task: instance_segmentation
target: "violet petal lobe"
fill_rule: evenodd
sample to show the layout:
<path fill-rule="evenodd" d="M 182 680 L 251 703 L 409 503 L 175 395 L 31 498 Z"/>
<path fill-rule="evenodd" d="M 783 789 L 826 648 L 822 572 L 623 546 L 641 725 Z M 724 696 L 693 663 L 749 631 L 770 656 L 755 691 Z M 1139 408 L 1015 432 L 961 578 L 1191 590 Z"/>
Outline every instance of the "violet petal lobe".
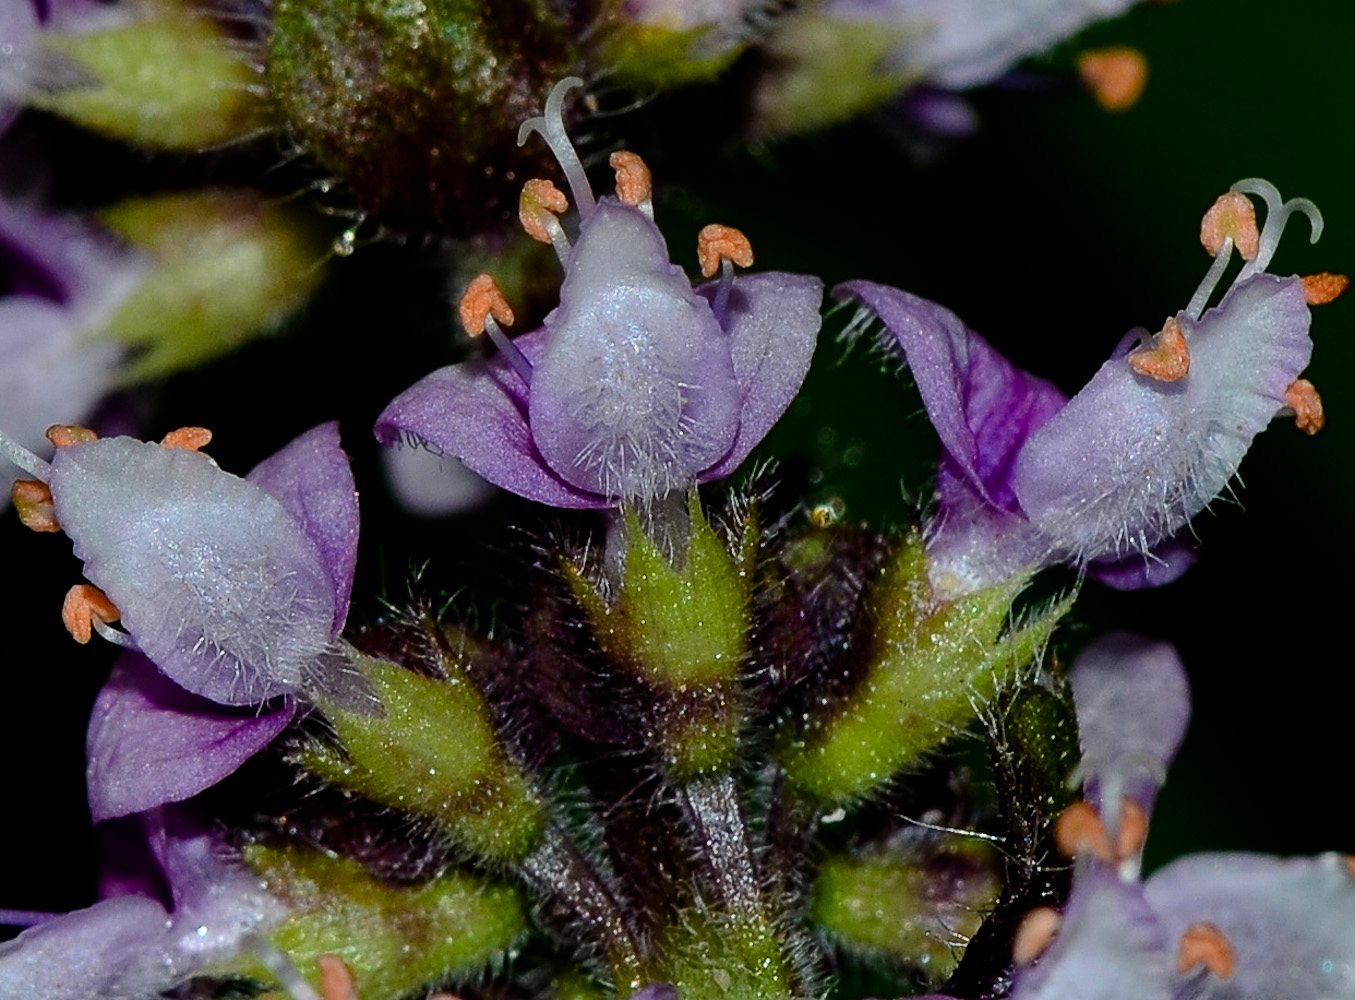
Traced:
<path fill-rule="evenodd" d="M 123 656 L 96 699 L 86 740 L 88 795 L 94 822 L 144 811 L 165 803 L 185 800 L 225 778 L 267 745 L 284 729 L 296 711 L 291 701 L 266 712 L 232 711 L 184 690 L 164 676 L 150 661 L 134 653 Z"/>
<path fill-rule="evenodd" d="M 536 448 L 527 416 L 529 390 L 499 354 L 490 359 L 466 362 L 434 371 L 395 398 L 381 414 L 375 426 L 376 438 L 383 444 L 418 443 L 456 458 L 488 481 L 528 499 L 553 506 L 579 509 L 602 508 L 613 505 L 607 498 L 569 484 L 552 470 Z M 543 328 L 513 339 L 528 361 L 536 364 L 543 350 L 548 332 Z"/>
<path fill-rule="evenodd" d="M 1181 661 L 1173 645 L 1118 631 L 1099 638 L 1087 646 L 1076 659 L 1070 678 L 1083 752 L 1082 774 L 1091 786 L 1088 797 L 1109 796 L 1115 804 L 1126 794 L 1148 812 L 1185 733 L 1191 710 L 1189 684 Z"/>
<path fill-rule="evenodd" d="M 1301 281 L 1259 274 L 1236 285 L 1219 305 L 1194 322 L 1185 314 L 1177 317 L 1191 352 L 1190 374 L 1177 382 L 1163 382 L 1136 373 L 1123 358 L 1111 358 L 1057 416 L 1035 431 L 1018 460 L 1013 483 L 1023 510 L 1049 539 L 1053 556 L 1081 562 L 1147 552 L 1179 530 L 1228 485 L 1252 439 L 1284 406 L 1284 392 L 1306 365 L 1311 352 L 1308 312 Z"/>
<path fill-rule="evenodd" d="M 1199 996 L 1205 1000 L 1239 997 L 1248 1000 L 1346 1000 L 1355 996 L 1355 885 L 1348 859 L 1332 854 L 1309 858 L 1282 858 L 1246 853 L 1207 853 L 1183 857 L 1156 872 L 1146 883 L 1147 898 L 1173 940 L 1192 924 L 1207 922 L 1218 928 L 1232 945 L 1235 963 L 1232 977 L 1224 982 L 1212 978 Z"/>
<path fill-rule="evenodd" d="M 681 269 L 670 263 L 662 234 L 640 210 L 605 197 L 584 221 L 569 259 L 558 306 L 544 321 L 550 337 L 533 375 L 529 404 L 530 431 L 541 454 L 556 473 L 580 489 L 611 497 L 647 500 L 687 486 L 730 451 L 738 429 L 740 401 L 727 335 L 719 326 L 707 301 L 696 294 Z"/>
<path fill-rule="evenodd" d="M 331 641 L 335 616 L 334 587 L 320 554 L 291 514 L 266 490 L 219 469 L 206 455 L 123 438 L 108 438 L 61 447 L 53 460 L 50 484 L 56 513 L 89 577 L 119 608 L 124 626 L 138 646 L 159 668 L 187 690 L 223 704 L 255 705 L 298 689 L 309 666 Z"/>
<path fill-rule="evenodd" d="M 779 420 L 797 394 L 809 370 L 821 321 L 822 284 L 817 278 L 781 272 L 768 272 L 739 277 L 733 284 L 724 319 L 735 378 L 740 392 L 739 426 L 732 447 L 720 461 L 697 476 L 700 482 L 722 478 L 732 473 Z M 709 282 L 696 289 L 698 294 L 713 302 L 720 282 Z"/>
<path fill-rule="evenodd" d="M 1011 483 L 1015 462 L 1028 437 L 1063 408 L 1066 398 L 1053 384 L 1018 369 L 978 335 L 969 330 L 955 314 L 941 306 L 901 290 L 857 280 L 839 286 L 832 292 L 837 299 L 853 298 L 877 315 L 902 349 L 931 421 L 940 436 L 945 453 L 981 497 L 1004 510 L 1018 510 Z"/>
<path fill-rule="evenodd" d="M 337 421 L 318 426 L 303 434 L 254 468 L 245 478 L 273 495 L 296 520 L 318 550 L 331 576 L 335 597 L 334 632 L 340 631 L 346 619 L 356 565 L 359 522 L 357 495 L 350 464 L 340 444 Z"/>

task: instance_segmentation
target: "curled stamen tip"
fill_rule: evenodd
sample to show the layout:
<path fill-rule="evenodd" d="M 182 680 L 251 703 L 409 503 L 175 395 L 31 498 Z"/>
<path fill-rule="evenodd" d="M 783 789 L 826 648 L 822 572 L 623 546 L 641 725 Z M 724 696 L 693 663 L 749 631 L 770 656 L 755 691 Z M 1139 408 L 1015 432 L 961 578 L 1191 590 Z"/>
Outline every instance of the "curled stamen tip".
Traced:
<path fill-rule="evenodd" d="M 520 126 L 517 141 L 518 146 L 522 146 L 533 131 L 540 129 L 549 122 L 560 119 L 565 94 L 571 89 L 584 86 L 584 81 L 580 78 L 571 76 L 562 79 L 553 87 L 547 97 L 543 116 L 526 120 Z"/>
<path fill-rule="evenodd" d="M 85 644 L 89 642 L 93 631 L 93 619 L 97 618 L 105 624 L 119 620 L 120 612 L 103 591 L 89 584 L 79 584 L 72 587 L 65 596 L 62 608 L 62 620 L 67 630 L 78 643 Z"/>
<path fill-rule="evenodd" d="M 46 436 L 53 446 L 59 448 L 97 440 L 97 433 L 87 428 L 76 425 L 57 425 L 47 428 Z"/>
<path fill-rule="evenodd" d="M 320 994 L 326 1000 L 359 1000 L 355 977 L 351 969 L 336 954 L 322 954 L 315 959 L 319 975 Z"/>
<path fill-rule="evenodd" d="M 42 532 L 56 532 L 62 530 L 55 514 L 53 499 L 49 487 L 44 483 L 34 480 L 16 480 L 11 487 L 11 499 L 22 524 L 32 530 Z"/>
<path fill-rule="evenodd" d="M 1128 355 L 1128 363 L 1138 374 L 1165 382 L 1179 381 L 1188 375 L 1190 364 L 1189 348 L 1178 321 L 1174 318 L 1168 318 L 1153 347 L 1136 350 Z"/>
<path fill-rule="evenodd" d="M 166 434 L 161 442 L 162 447 L 169 449 L 179 449 L 197 452 L 212 441 L 212 432 L 206 428 L 193 426 L 179 428 Z"/>
<path fill-rule="evenodd" d="M 1350 279 L 1344 275 L 1325 272 L 1302 277 L 1306 300 L 1309 305 L 1320 305 L 1332 302 L 1346 290 L 1350 283 Z"/>
<path fill-rule="evenodd" d="M 568 198 L 549 180 L 534 177 L 525 183 L 520 197 L 519 208 L 519 220 L 524 229 L 532 238 L 544 243 L 552 243 L 552 238 L 543 216 L 565 212 L 569 206 Z"/>
<path fill-rule="evenodd" d="M 1142 53 L 1133 48 L 1117 46 L 1083 52 L 1077 59 L 1077 69 L 1083 81 L 1092 91 L 1102 110 L 1113 112 L 1127 111 L 1137 103 L 1146 85 L 1147 75 L 1147 62 Z"/>
<path fill-rule="evenodd" d="M 514 317 L 510 306 L 491 276 L 485 272 L 472 280 L 459 302 L 459 315 L 461 323 L 470 335 L 477 336 L 485 333 L 486 317 L 491 316 L 501 325 L 508 326 L 513 323 Z"/>
<path fill-rule="evenodd" d="M 1305 379 L 1298 379 L 1287 388 L 1285 395 L 1285 404 L 1295 415 L 1296 424 L 1300 430 L 1311 435 L 1316 433 L 1323 427 L 1325 420 L 1321 398 L 1312 383 Z"/>
<path fill-rule="evenodd" d="M 652 193 L 651 172 L 641 157 L 629 151 L 621 150 L 610 154 L 609 163 L 616 173 L 616 194 L 621 201 L 632 206 L 638 206 L 651 199 Z"/>
<path fill-rule="evenodd" d="M 1257 225 L 1254 205 L 1246 195 L 1238 191 L 1230 191 L 1217 199 L 1202 219 L 1200 231 L 1200 240 L 1211 256 L 1217 256 L 1222 248 L 1225 238 L 1231 237 L 1233 244 L 1245 260 L 1254 260 L 1259 253 L 1260 235 Z"/>
<path fill-rule="evenodd" d="M 1219 978 L 1226 980 L 1232 977 L 1235 965 L 1235 954 L 1231 943 L 1223 933 L 1213 924 L 1201 922 L 1189 926 L 1184 932 L 1180 940 L 1177 961 L 1177 972 L 1183 975 L 1195 968 L 1202 965 Z"/>
<path fill-rule="evenodd" d="M 1038 907 L 1028 912 L 1018 926 L 1013 941 L 1013 961 L 1019 966 L 1030 965 L 1049 948 L 1061 925 L 1062 919 L 1058 912 L 1050 907 Z"/>
<path fill-rule="evenodd" d="M 717 224 L 710 224 L 703 228 L 698 235 L 698 260 L 703 277 L 712 278 L 719 268 L 722 259 L 728 259 L 740 267 L 750 267 L 754 261 L 751 244 L 745 235 L 737 229 Z"/>

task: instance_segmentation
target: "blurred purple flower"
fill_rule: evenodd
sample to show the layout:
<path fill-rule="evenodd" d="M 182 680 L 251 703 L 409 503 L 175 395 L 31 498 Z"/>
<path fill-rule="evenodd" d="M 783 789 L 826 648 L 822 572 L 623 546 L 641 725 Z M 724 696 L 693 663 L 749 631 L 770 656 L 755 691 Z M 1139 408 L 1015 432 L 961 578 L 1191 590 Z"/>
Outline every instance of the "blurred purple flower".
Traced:
<path fill-rule="evenodd" d="M 1051 384 L 1016 368 L 945 308 L 899 290 L 859 280 L 838 287 L 835 296 L 855 300 L 880 319 L 906 359 L 943 446 L 937 481 L 938 513 L 929 547 L 937 589 L 951 595 L 969 592 L 1026 569 L 1067 561 L 1120 588 L 1165 583 L 1182 573 L 1194 557 L 1178 533 L 1227 486 L 1255 435 L 1278 413 L 1292 412 L 1298 380 L 1312 353 L 1304 281 L 1264 274 L 1288 215 L 1300 210 L 1311 218 L 1315 241 L 1322 218 L 1307 200 L 1282 201 L 1272 185 L 1246 180 L 1234 188 L 1263 196 L 1270 208 L 1258 248 L 1218 306 L 1204 310 L 1234 246 L 1229 236 L 1194 299 L 1153 338 L 1141 329 L 1130 332 L 1086 386 L 1069 401 Z"/>
<path fill-rule="evenodd" d="M 71 539 L 88 577 L 116 607 L 117 617 L 93 616 L 92 626 L 106 637 L 139 650 L 183 689 L 222 705 L 260 705 L 272 698 L 325 687 L 348 673 L 338 637 L 346 619 L 356 558 L 358 511 L 352 475 L 333 422 L 311 429 L 241 479 L 223 471 L 209 457 L 187 447 L 167 447 L 123 437 L 75 441 L 58 449 L 50 466 L 10 445 L 9 456 L 47 484 L 56 521 Z M 119 616 L 127 632 L 117 632 L 105 624 Z"/>
<path fill-rule="evenodd" d="M 203 968 L 237 954 L 245 937 L 285 916 L 282 906 L 233 857 L 223 842 L 175 813 L 157 810 L 144 819 L 155 870 L 145 872 L 145 878 L 123 877 L 117 885 L 128 893 L 109 897 L 91 906 L 31 927 L 10 942 L 0 943 L 0 994 L 11 1000 L 149 1000 L 182 983 Z M 169 899 L 159 899 L 148 893 L 161 874 L 169 887 Z"/>
<path fill-rule="evenodd" d="M 720 279 L 694 290 L 683 272 L 669 261 L 667 247 L 652 218 L 647 171 L 637 157 L 618 153 L 618 198 L 595 199 L 563 128 L 560 113 L 564 92 L 579 81 L 570 79 L 560 83 L 547 101 L 545 117 L 525 123 L 522 134 L 540 130 L 564 166 L 582 221 L 572 246 L 553 212 L 563 210 L 564 196 L 550 187 L 551 207 L 530 184 L 524 193 L 524 218 L 554 245 L 566 272 L 558 305 L 541 328 L 509 342 L 491 317 L 483 321 L 502 349 L 497 357 L 438 369 L 395 399 L 379 417 L 375 434 L 386 445 L 411 440 L 458 458 L 488 481 L 536 501 L 562 507 L 605 508 L 624 501 L 643 502 L 732 473 L 791 403 L 807 372 L 820 320 L 821 285 L 816 278 L 774 272 L 735 279 L 727 256 Z"/>
<path fill-rule="evenodd" d="M 44 213 L 0 198 L 0 270 L 8 289 L 0 301 L 0 427 L 27 450 L 44 455 L 50 448 L 43 434 L 52 423 L 84 421 L 113 384 L 124 349 L 114 341 L 99 337 L 116 311 L 145 274 L 148 262 L 75 218 Z M 13 476 L 7 464 L 0 473 L 6 496 Z"/>

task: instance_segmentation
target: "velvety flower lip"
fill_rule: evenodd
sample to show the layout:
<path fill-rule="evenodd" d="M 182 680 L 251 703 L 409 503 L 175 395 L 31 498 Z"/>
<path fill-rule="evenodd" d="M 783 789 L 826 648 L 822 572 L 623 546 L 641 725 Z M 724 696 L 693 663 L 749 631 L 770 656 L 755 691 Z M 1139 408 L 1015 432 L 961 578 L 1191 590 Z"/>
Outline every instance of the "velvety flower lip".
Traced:
<path fill-rule="evenodd" d="M 231 859 L 229 850 L 218 838 L 188 824 L 175 814 L 163 818 L 159 810 L 147 818 L 147 834 L 173 896 L 169 910 L 158 900 L 140 895 L 116 896 L 27 929 L 16 938 L 0 944 L 0 995 L 17 1000 L 150 1000 L 189 979 L 198 969 L 236 954 L 246 936 L 284 916 L 282 906 L 264 892 L 257 880 Z"/>
<path fill-rule="evenodd" d="M 1121 587 L 1156 585 L 1174 579 L 1193 559 L 1178 533 L 1228 486 L 1254 436 L 1276 415 L 1315 404 L 1316 422 L 1299 423 L 1310 431 L 1320 426 L 1321 410 L 1311 386 L 1298 378 L 1311 356 L 1310 318 L 1305 281 L 1264 273 L 1289 214 L 1306 213 L 1320 234 L 1321 216 L 1303 199 L 1286 202 L 1265 181 L 1243 181 L 1225 199 L 1254 192 L 1269 205 L 1264 233 L 1251 232 L 1252 257 L 1217 306 L 1204 309 L 1234 247 L 1231 235 L 1211 247 L 1217 260 L 1190 303 L 1155 336 L 1133 331 L 1081 391 L 1066 402 L 1054 386 L 1014 367 L 948 310 L 900 290 L 864 281 L 846 283 L 833 291 L 838 298 L 855 300 L 880 319 L 912 370 L 943 449 L 937 480 L 938 513 L 929 546 L 935 584 L 944 593 L 967 593 L 1021 569 L 1066 561 Z"/>
<path fill-rule="evenodd" d="M 733 471 L 790 404 L 808 369 L 819 324 L 820 283 L 815 278 L 778 272 L 735 278 L 730 260 L 752 254 L 741 234 L 718 226 L 701 244 L 722 277 L 695 290 L 681 269 L 670 262 L 666 243 L 653 221 L 647 168 L 632 154 L 615 154 L 619 196 L 596 199 L 563 130 L 560 112 L 564 92 L 579 82 L 572 79 L 560 83 L 547 102 L 546 114 L 523 127 L 544 134 L 564 167 L 582 221 L 572 244 L 555 215 L 569 203 L 563 194 L 542 180 L 524 188 L 522 216 L 529 232 L 554 245 L 565 272 L 559 304 L 540 329 L 508 341 L 495 320 L 512 314 L 487 277 L 463 303 L 501 347 L 497 357 L 439 369 L 396 398 L 377 420 L 376 435 L 386 445 L 411 440 L 456 457 L 485 479 L 530 499 L 561 507 L 604 508 L 626 501 L 643 503 Z"/>
<path fill-rule="evenodd" d="M 141 651 L 183 689 L 223 705 L 255 705 L 318 684 L 341 658 L 332 656 L 346 616 L 356 556 L 358 513 L 352 474 L 339 443 L 337 425 L 330 422 L 305 433 L 242 479 L 225 472 L 195 448 L 211 436 L 192 428 L 154 444 L 123 437 L 102 439 L 60 427 L 65 437 L 50 466 L 6 442 L 9 457 L 43 480 L 50 499 L 49 527 L 65 530 L 97 591 L 95 598 L 78 588 L 67 599 L 67 627 L 81 604 L 96 599 L 114 606 L 85 612 L 84 638 L 91 625 L 107 637 Z M 126 631 L 119 633 L 106 624 L 120 619 Z"/>

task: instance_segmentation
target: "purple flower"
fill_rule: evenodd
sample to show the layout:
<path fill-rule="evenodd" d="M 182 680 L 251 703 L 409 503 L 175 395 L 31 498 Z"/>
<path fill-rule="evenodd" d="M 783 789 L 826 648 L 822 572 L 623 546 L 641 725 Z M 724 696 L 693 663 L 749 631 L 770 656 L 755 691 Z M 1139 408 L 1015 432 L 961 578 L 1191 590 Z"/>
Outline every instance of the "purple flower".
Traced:
<path fill-rule="evenodd" d="M 501 349 L 496 358 L 440 368 L 395 399 L 379 417 L 375 433 L 384 444 L 412 441 L 456 457 L 485 479 L 528 498 L 559 507 L 604 508 L 626 501 L 642 503 L 733 472 L 794 399 L 808 368 L 820 320 L 821 284 L 814 278 L 775 272 L 734 279 L 732 259 L 751 264 L 751 249 L 736 231 L 709 226 L 702 236 L 703 270 L 722 278 L 696 289 L 670 260 L 664 239 L 652 220 L 647 168 L 633 154 L 615 154 L 619 197 L 595 199 L 564 131 L 560 111 L 565 92 L 580 82 L 571 78 L 558 85 L 548 99 L 545 116 L 523 124 L 522 136 L 541 131 L 565 169 L 582 221 L 572 244 L 554 214 L 568 206 L 563 194 L 545 181 L 527 183 L 521 213 L 529 232 L 554 245 L 565 271 L 559 306 L 547 316 L 543 328 L 509 341 L 495 321 L 511 322 L 511 312 L 488 278 L 478 279 L 462 303 L 463 319 L 471 330 L 487 329 Z"/>
<path fill-rule="evenodd" d="M 237 954 L 248 934 L 267 927 L 285 915 L 281 904 L 265 893 L 258 880 L 238 864 L 222 841 L 172 814 L 164 815 L 158 810 L 146 818 L 146 831 L 155 866 L 144 885 L 163 875 L 171 893 L 166 901 L 133 892 L 105 899 L 88 908 L 63 915 L 27 929 L 12 941 L 0 943 L 0 995 L 17 1000 L 86 1000 L 95 996 L 112 1000 L 149 1000 L 186 981 L 199 970 Z M 137 880 L 123 883 L 130 889 Z"/>
<path fill-rule="evenodd" d="M 43 453 L 49 446 L 43 434 L 49 426 L 62 420 L 84 420 L 113 384 L 124 349 L 113 341 L 98 336 L 146 272 L 147 264 L 140 256 L 114 244 L 108 237 L 70 217 L 56 216 L 0 199 L 0 267 L 9 291 L 0 301 L 0 426 L 28 451 Z M 7 488 L 13 478 L 7 466 L 0 473 L 0 484 Z"/>
<path fill-rule="evenodd" d="M 75 588 L 64 613 L 73 631 L 93 629 L 141 652 L 183 689 L 222 705 L 257 705 L 325 683 L 343 667 L 337 638 L 346 618 L 356 555 L 358 512 L 351 471 L 339 443 L 336 423 L 314 428 L 256 467 L 245 479 L 230 475 L 193 448 L 211 435 L 189 428 L 158 445 L 123 437 L 100 439 L 67 429 L 50 466 L 0 437 L 0 448 L 45 484 L 51 506 L 43 511 L 42 486 L 31 483 L 36 499 L 19 512 L 66 532 L 97 591 Z M 114 631 L 107 623 L 120 618 L 126 633 Z"/>
<path fill-rule="evenodd" d="M 1355 997 L 1355 877 L 1349 862 L 1335 855 L 1290 859 L 1238 853 L 1202 854 L 1178 859 L 1141 883 L 1137 880 L 1137 845 L 1130 856 L 1105 858 L 1096 849 L 1079 851 L 1073 889 L 1061 918 L 1040 910 L 1028 918 L 1016 940 L 1017 961 L 1034 962 L 1018 972 L 1011 995 L 1013 1000 L 1207 998 L 1311 1000 Z M 1120 634 L 1096 642 L 1077 660 L 1071 677 L 1090 784 L 1100 781 L 1099 810 L 1108 827 L 1108 778 L 1117 774 L 1125 793 L 1147 809 L 1184 729 L 1189 698 L 1179 661 L 1171 647 Z"/>
<path fill-rule="evenodd" d="M 1320 403 L 1310 384 L 1298 378 L 1311 356 L 1306 282 L 1264 273 L 1288 216 L 1298 210 L 1310 216 L 1316 240 L 1322 218 L 1307 200 L 1282 201 L 1273 187 L 1264 181 L 1243 181 L 1207 215 L 1202 235 L 1217 259 L 1190 303 L 1155 336 L 1133 330 L 1082 390 L 1069 401 L 1051 384 L 1015 368 L 948 310 L 903 291 L 867 282 L 852 282 L 835 289 L 837 297 L 855 299 L 880 319 L 906 357 L 943 447 L 937 482 L 938 514 L 929 547 L 937 589 L 951 595 L 969 592 L 1022 570 L 1064 561 L 1122 587 L 1154 585 L 1173 579 L 1191 563 L 1191 552 L 1177 534 L 1229 484 L 1254 436 L 1278 413 L 1297 412 L 1300 426 L 1311 432 L 1321 425 Z M 1205 309 L 1236 242 L 1249 260 L 1217 306 Z M 1264 232 L 1230 214 L 1251 210 L 1241 191 L 1263 196 L 1269 208 Z"/>

